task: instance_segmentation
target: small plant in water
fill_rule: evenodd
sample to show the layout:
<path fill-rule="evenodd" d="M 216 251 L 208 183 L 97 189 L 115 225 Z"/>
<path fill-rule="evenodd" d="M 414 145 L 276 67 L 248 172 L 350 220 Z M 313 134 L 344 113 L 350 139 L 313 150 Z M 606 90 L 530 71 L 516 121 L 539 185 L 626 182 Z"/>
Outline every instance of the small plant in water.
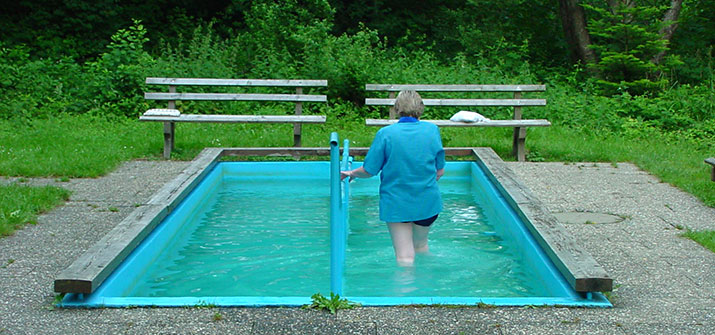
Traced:
<path fill-rule="evenodd" d="M 311 296 L 312 301 L 312 305 L 306 305 L 305 308 L 309 308 L 324 309 L 330 311 L 331 314 L 336 314 L 337 311 L 341 309 L 351 309 L 359 305 L 344 298 L 340 298 L 340 296 L 331 292 L 330 294 L 330 298 L 328 298 L 319 293 L 317 293 Z"/>

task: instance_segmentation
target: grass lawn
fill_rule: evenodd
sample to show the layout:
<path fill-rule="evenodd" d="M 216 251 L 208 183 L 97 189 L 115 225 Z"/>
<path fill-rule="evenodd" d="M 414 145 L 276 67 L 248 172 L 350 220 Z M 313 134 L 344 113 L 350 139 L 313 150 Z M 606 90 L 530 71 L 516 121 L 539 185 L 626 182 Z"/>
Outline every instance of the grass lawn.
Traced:
<path fill-rule="evenodd" d="M 36 224 L 36 215 L 51 209 L 69 199 L 70 192 L 64 189 L 52 186 L 38 187 L 33 187 L 11 184 L 12 185 L 0 186 L 0 236 L 6 236 L 12 234 L 15 230 L 25 224 Z"/>
<path fill-rule="evenodd" d="M 695 241 L 715 253 L 715 231 L 711 230 L 705 230 L 703 231 L 687 231 L 683 236 Z"/>

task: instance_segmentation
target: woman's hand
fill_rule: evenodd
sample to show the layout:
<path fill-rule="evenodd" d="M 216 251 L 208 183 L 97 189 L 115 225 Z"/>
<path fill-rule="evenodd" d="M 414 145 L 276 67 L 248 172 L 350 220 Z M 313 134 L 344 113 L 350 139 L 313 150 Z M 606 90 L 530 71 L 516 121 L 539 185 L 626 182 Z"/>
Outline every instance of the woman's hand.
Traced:
<path fill-rule="evenodd" d="M 444 167 L 443 169 L 437 170 L 436 177 L 437 182 L 444 174 Z"/>
<path fill-rule="evenodd" d="M 367 173 L 365 169 L 362 166 L 358 168 L 353 170 L 343 171 L 340 172 L 341 181 L 345 179 L 345 178 L 349 176 L 351 181 L 356 178 L 369 178 L 373 176 L 368 173 Z"/>

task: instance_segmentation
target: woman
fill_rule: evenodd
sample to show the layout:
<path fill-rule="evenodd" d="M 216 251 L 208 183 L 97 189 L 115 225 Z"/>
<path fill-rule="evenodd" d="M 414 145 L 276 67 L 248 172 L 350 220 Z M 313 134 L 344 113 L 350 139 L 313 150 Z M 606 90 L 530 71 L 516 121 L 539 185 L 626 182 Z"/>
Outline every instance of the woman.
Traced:
<path fill-rule="evenodd" d="M 444 173 L 445 156 L 438 127 L 431 123 L 418 121 L 424 110 L 424 105 L 419 94 L 414 91 L 403 91 L 398 94 L 394 106 L 396 112 L 400 117 L 399 122 L 383 128 L 378 131 L 362 166 L 356 169 L 342 172 L 340 178 L 369 178 L 380 172 L 380 219 L 388 224 L 398 265 L 411 266 L 414 262 L 415 254 L 429 251 L 428 236 L 430 227 L 442 209 L 442 202 L 437 182 Z"/>

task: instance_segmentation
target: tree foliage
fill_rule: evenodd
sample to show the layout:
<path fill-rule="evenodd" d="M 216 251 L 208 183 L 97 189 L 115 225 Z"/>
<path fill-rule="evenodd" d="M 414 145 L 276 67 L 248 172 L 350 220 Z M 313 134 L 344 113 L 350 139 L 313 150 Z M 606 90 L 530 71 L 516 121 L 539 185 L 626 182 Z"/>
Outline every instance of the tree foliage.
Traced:
<path fill-rule="evenodd" d="M 1 11 L 0 27 L 0 53 L 0 119 L 44 118 L 59 114 L 84 114 L 134 118 L 150 105 L 143 99 L 144 77 L 290 78 L 327 79 L 330 106 L 321 111 L 342 118 L 379 117 L 383 110 L 363 106 L 365 83 L 448 83 L 503 84 L 548 83 L 547 108 L 528 110 L 529 117 L 548 118 L 558 125 L 572 127 L 587 125 L 606 132 L 663 130 L 705 142 L 715 136 L 712 71 L 712 44 L 715 34 L 712 3 L 702 0 L 685 3 L 668 54 L 682 59 L 687 66 L 673 67 L 671 63 L 651 63 L 652 56 L 666 47 L 657 34 L 666 0 L 656 0 L 615 11 L 604 0 L 587 1 L 594 48 L 600 55 L 593 68 L 602 75 L 597 81 L 579 66 L 573 67 L 568 60 L 566 39 L 560 30 L 557 0 L 484 0 L 431 0 L 418 3 L 394 0 L 375 1 L 299 0 L 216 1 L 205 5 L 192 0 L 143 2 L 99 0 L 95 2 L 75 1 L 50 1 L 53 7 L 22 0 L 9 6 L 18 17 Z M 219 113 L 233 113 L 232 105 L 185 101 L 181 108 Z M 454 111 L 447 108 L 430 110 L 429 118 L 444 118 Z M 509 109 L 488 109 L 489 117 L 509 117 Z M 32 25 L 47 26 L 32 38 L 25 31 Z M 662 93 L 639 95 L 656 88 Z M 280 108 L 269 103 L 257 108 Z M 608 97 L 593 97 L 600 90 Z"/>
<path fill-rule="evenodd" d="M 651 92 L 662 91 L 668 82 L 667 78 L 662 74 L 667 73 L 674 67 L 682 64 L 677 56 L 669 55 L 664 62 L 657 64 L 652 60 L 655 56 L 668 50 L 668 41 L 661 38 L 660 29 L 662 25 L 660 21 L 666 8 L 661 6 L 641 6 L 624 3 L 618 3 L 615 7 L 601 8 L 589 5 L 582 5 L 592 13 L 588 24 L 590 35 L 594 38 L 590 48 L 597 52 L 598 58 L 596 62 L 589 65 L 597 70 L 600 77 L 597 81 L 604 94 L 611 95 L 627 92 L 633 95 L 640 95 Z"/>

